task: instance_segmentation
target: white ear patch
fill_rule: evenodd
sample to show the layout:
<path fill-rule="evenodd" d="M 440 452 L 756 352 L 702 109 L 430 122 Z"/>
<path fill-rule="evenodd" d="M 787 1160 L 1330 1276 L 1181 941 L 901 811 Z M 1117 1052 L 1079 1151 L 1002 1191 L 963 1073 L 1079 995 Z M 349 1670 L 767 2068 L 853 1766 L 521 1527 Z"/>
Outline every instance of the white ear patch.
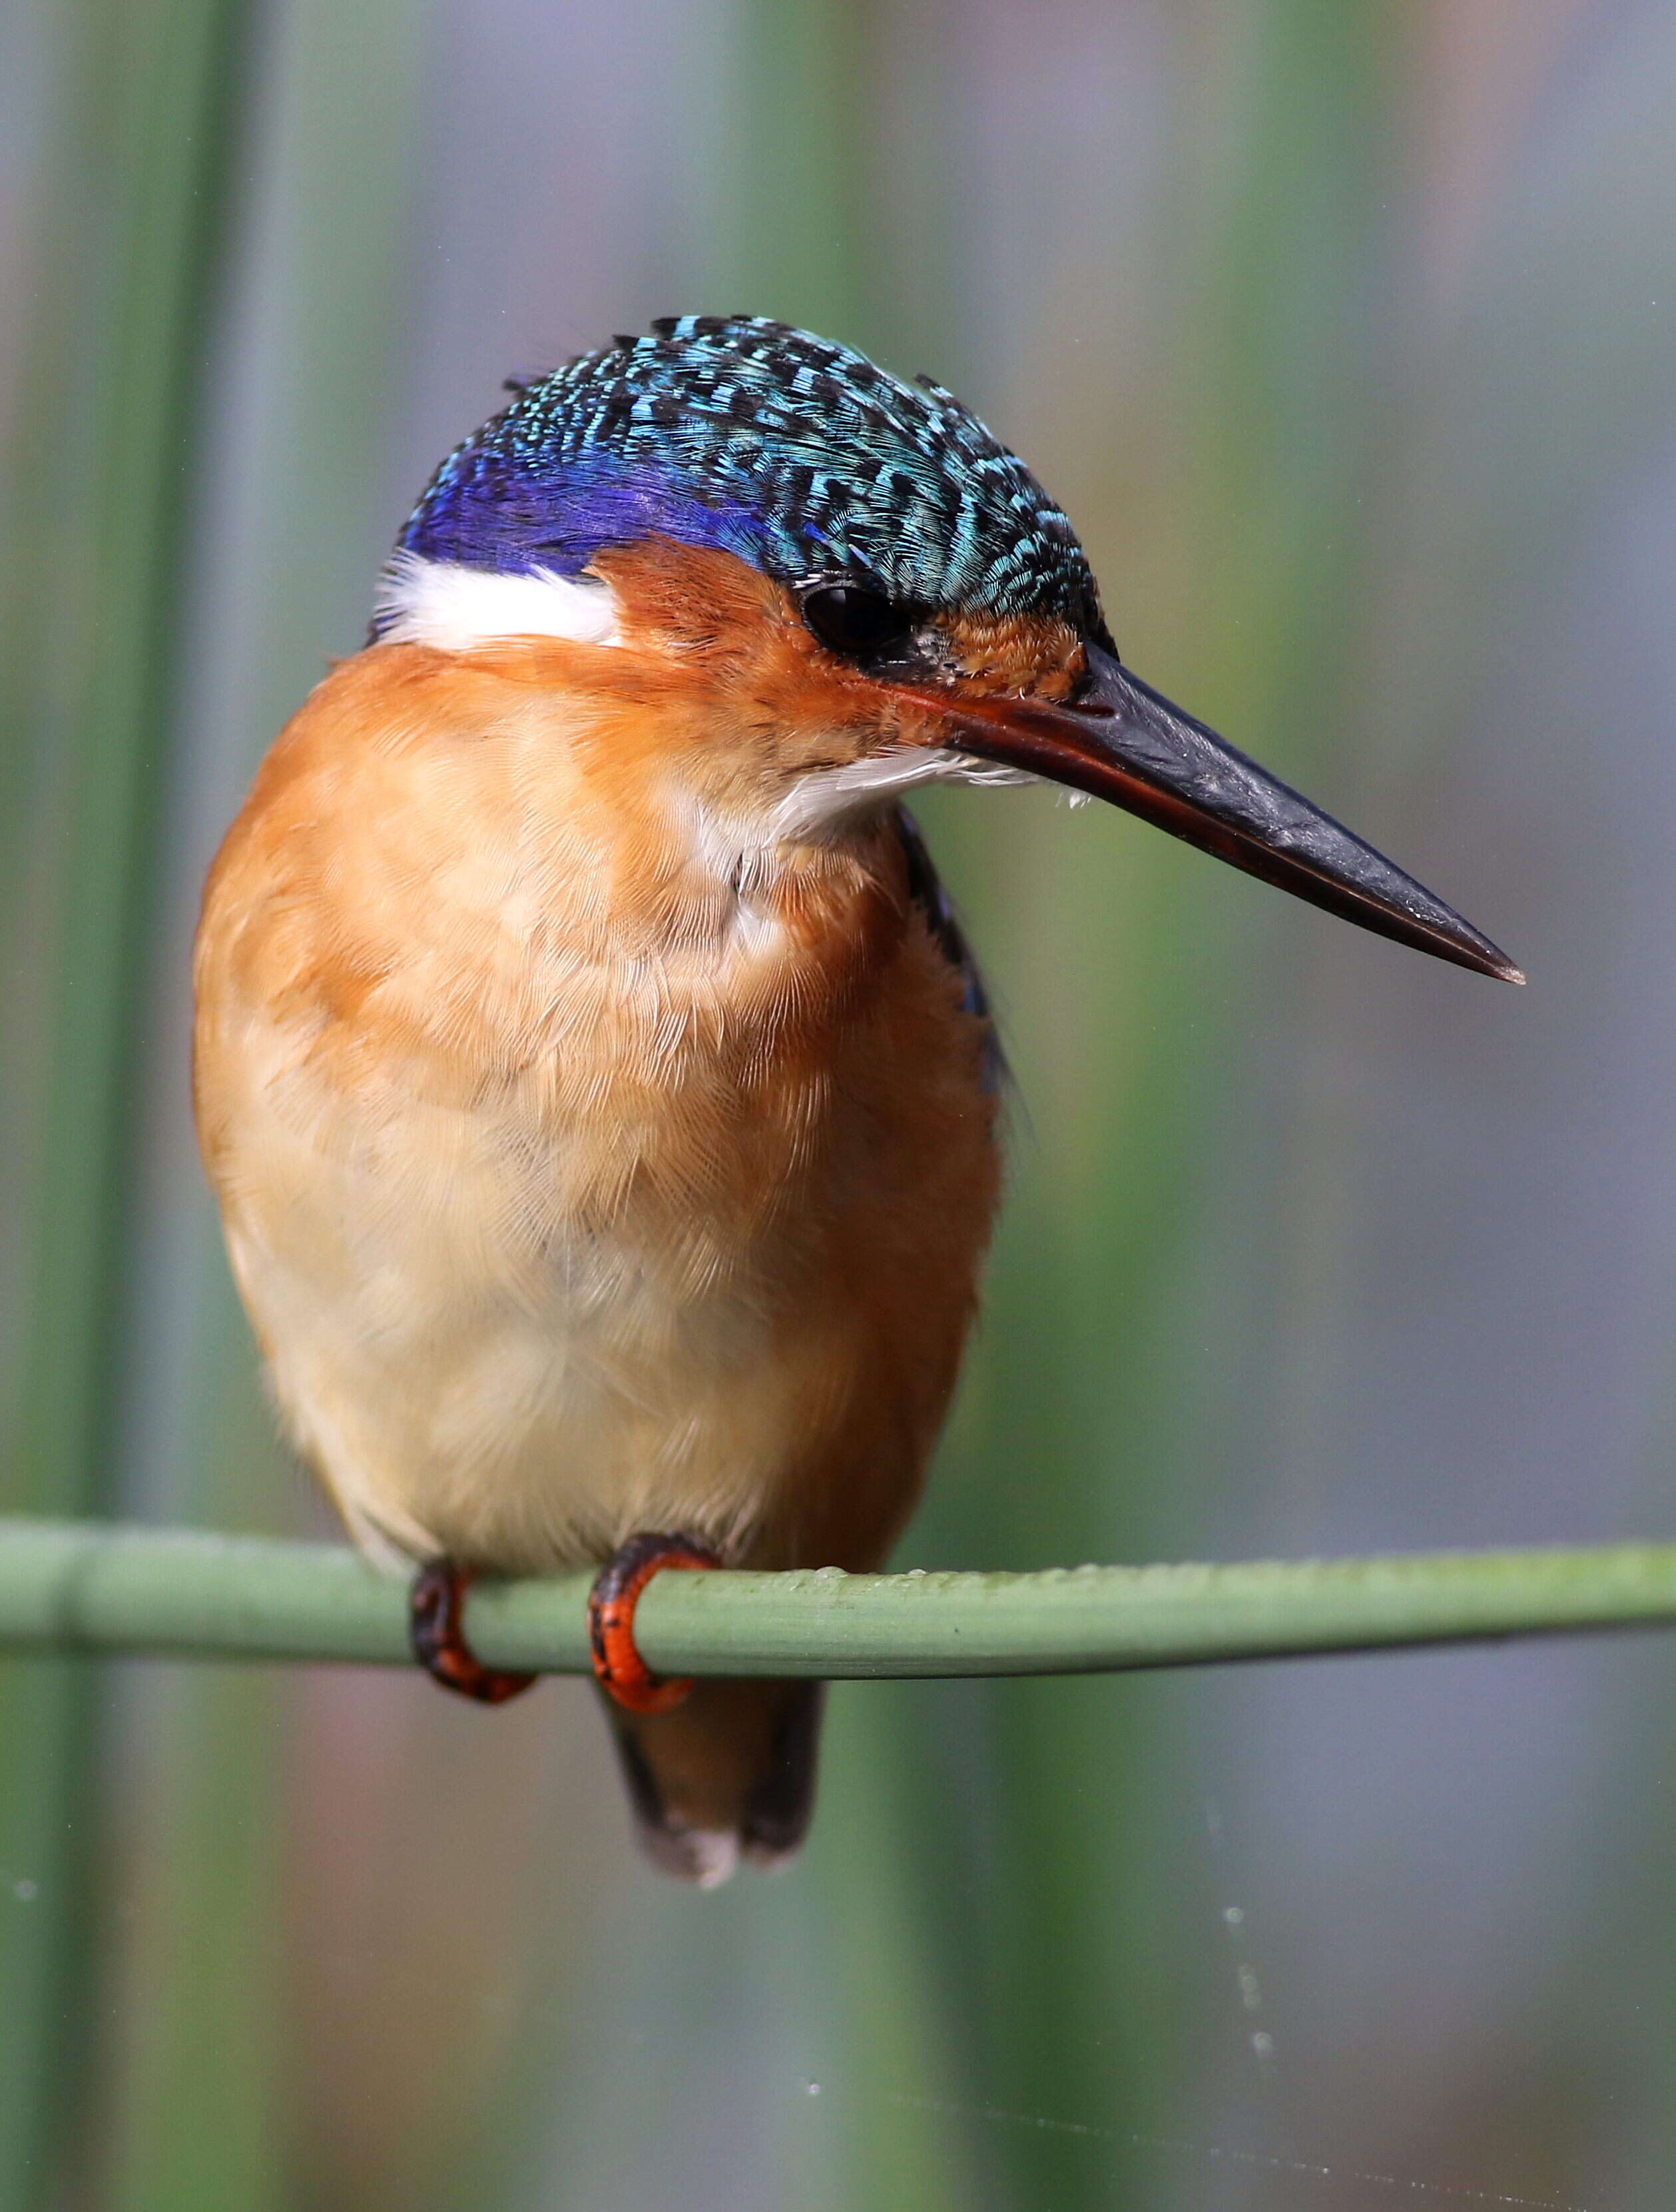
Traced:
<path fill-rule="evenodd" d="M 408 551 L 398 551 L 386 568 L 376 598 L 376 619 L 381 641 L 419 643 L 447 652 L 463 652 L 495 639 L 548 635 L 605 647 L 620 643 L 617 596 L 604 580 L 581 580 L 541 569 L 521 573 L 499 573 L 428 560 Z"/>

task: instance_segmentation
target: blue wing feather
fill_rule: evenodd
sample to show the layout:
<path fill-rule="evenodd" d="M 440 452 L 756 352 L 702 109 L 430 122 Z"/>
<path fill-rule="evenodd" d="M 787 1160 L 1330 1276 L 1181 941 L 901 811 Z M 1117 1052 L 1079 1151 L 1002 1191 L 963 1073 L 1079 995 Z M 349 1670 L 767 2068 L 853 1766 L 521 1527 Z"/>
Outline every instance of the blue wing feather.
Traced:
<path fill-rule="evenodd" d="M 976 961 L 952 902 L 944 887 L 916 822 L 905 806 L 896 808 L 895 825 L 906 860 L 909 897 L 924 918 L 933 940 L 962 982 L 962 1006 L 985 1025 L 984 1078 L 987 1091 L 999 1091 L 1008 1071 L 997 1032 L 990 999 Z"/>

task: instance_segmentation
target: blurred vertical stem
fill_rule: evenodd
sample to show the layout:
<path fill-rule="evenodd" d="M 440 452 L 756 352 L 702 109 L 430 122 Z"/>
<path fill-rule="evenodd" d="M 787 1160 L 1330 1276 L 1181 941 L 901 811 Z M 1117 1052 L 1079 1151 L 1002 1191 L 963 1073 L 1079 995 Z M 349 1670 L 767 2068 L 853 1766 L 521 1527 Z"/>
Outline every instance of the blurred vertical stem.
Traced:
<path fill-rule="evenodd" d="M 1228 1250 L 1218 1232 L 1248 1018 L 1233 988 L 1248 962 L 1232 930 L 1250 890 L 1114 825 L 1012 815 L 1000 884 L 1015 877 L 1030 964 L 1011 978 L 1024 1098 L 1070 1039 L 1047 1035 L 1035 1008 L 1062 1006 L 1065 947 L 1077 948 L 1074 1019 L 1089 1037 L 1081 1085 L 1018 1156 L 973 1377 L 985 1408 L 978 1509 L 985 1558 L 1018 1566 L 1045 1558 L 1132 1557 L 1176 1548 L 1208 1469 L 1228 1468 L 1251 1416 L 1236 1386 L 1262 1316 L 1228 1296 L 1205 1264 Z M 1156 342 L 1161 375 L 1150 419 L 1172 438 L 1176 468 L 1149 483 L 1152 511 L 1086 517 L 1074 477 L 1048 480 L 1107 543 L 1146 549 L 1127 585 L 1109 575 L 1119 637 L 1147 636 L 1145 660 L 1261 757 L 1287 763 L 1277 696 L 1334 696 L 1353 653 L 1342 546 L 1368 404 L 1364 325 L 1351 280 L 1375 241 L 1383 92 L 1378 15 L 1298 0 L 1249 0 L 1249 5 L 1172 15 L 1181 164 L 1162 304 L 1179 322 Z M 989 2153 L 1010 2170 L 1004 2200 L 1073 2208 L 1171 2201 L 1179 2185 L 1129 2133 L 1169 2133 L 1189 2102 L 1201 2056 L 1191 2047 L 1200 1954 L 1182 1943 L 1177 1899 L 1193 1893 L 1199 1806 L 1180 1721 L 1194 1693 L 1189 1685 L 1084 1682 L 974 1689 L 999 1779 L 987 1837 L 958 1833 L 982 1798 L 964 1790 L 938 1843 L 943 1880 L 926 1897 L 947 1921 L 946 1954 L 969 1909 L 947 1873 L 993 1855 L 988 1926 L 969 1970 L 980 2101 L 1065 2124 L 994 2130 Z M 1089 372 L 1044 360 L 1044 380 Z M 977 898 L 971 915 L 981 949 L 989 935 Z M 1099 212 L 1085 220 L 1097 269 Z M 939 1555 L 969 1556 L 957 1535 Z"/>
<path fill-rule="evenodd" d="M 871 240 L 883 216 L 875 59 L 880 13 L 868 0 L 733 0 L 728 12 L 728 61 L 720 140 L 719 234 L 710 241 L 707 306 L 770 314 L 863 347 L 878 345 L 890 304 L 876 295 Z M 922 1944 L 908 1939 L 924 1924 L 912 1855 L 897 1847 L 902 1812 L 892 1784 L 906 1762 L 899 1685 L 849 1700 L 842 1688 L 834 1697 L 823 1821 L 844 1838 L 816 1845 L 812 1861 L 829 1901 L 834 1954 L 821 1978 L 830 2044 L 845 2074 L 833 2112 L 838 2172 L 831 2178 L 838 2201 L 876 2212 L 929 2212 L 972 2203 L 973 2174 L 959 2154 L 960 2126 L 928 2105 L 902 2101 L 898 2092 L 948 2088 L 957 2072 L 948 2020 Z M 855 1929 L 896 1930 L 904 1941 L 859 1942 Z"/>
<path fill-rule="evenodd" d="M 727 73 L 720 154 L 720 234 L 711 242 L 712 265 L 701 272 L 716 295 L 706 304 L 719 311 L 767 313 L 856 342 L 855 321 L 863 309 L 872 136 L 865 97 L 871 0 L 733 0 L 729 10 Z"/>
<path fill-rule="evenodd" d="M 63 143 L 74 197 L 44 211 L 53 281 L 74 288 L 67 313 L 44 330 L 27 378 L 25 441 L 34 462 L 18 483 L 9 560 L 15 668 L 39 732 L 33 836 L 53 902 L 28 947 L 44 1010 L 30 1131 L 37 1201 L 29 1236 L 23 1353 L 6 1489 L 10 1504 L 79 1515 L 100 1510 L 118 1388 L 117 1322 L 125 1255 L 124 1168 L 131 1127 L 126 1079 L 137 1042 L 136 1003 L 151 911 L 152 824 L 164 764 L 176 621 L 171 599 L 188 517 L 197 380 L 226 196 L 239 8 L 233 0 L 87 0 L 63 12 Z M 0 2205 L 43 2204 L 62 2195 L 73 2112 L 86 2121 L 90 2044 L 88 1936 L 99 1911 L 93 1816 L 100 1700 L 91 1668 L 58 1664 L 10 1667 L 0 1688 L 0 1854 L 6 1934 L 0 1965 Z"/>
<path fill-rule="evenodd" d="M 252 160 L 218 371 L 218 426 L 206 453 L 210 480 L 185 569 L 193 605 L 195 689 L 184 723 L 169 823 L 177 866 L 202 864 L 191 786 L 225 780 L 232 793 L 336 653 L 359 644 L 370 590 L 369 551 L 396 520 L 378 515 L 403 301 L 413 276 L 404 259 L 415 187 L 416 112 L 428 43 L 413 0 L 290 0 L 270 16 L 252 96 Z M 284 1948 L 291 1936 L 281 1891 L 288 1692 L 253 1674 L 163 1678 L 134 1687 L 132 1715 L 145 1759 L 133 1801 L 109 2200 L 124 2212 L 213 2212 L 343 2193 L 340 2176 L 302 2170 L 308 2154 L 287 2101 Z M 198 1245 L 179 1250 L 190 1316 L 184 1336 L 155 1347 L 167 1370 L 162 1459 L 149 1502 L 163 1512 L 226 1528 L 284 1515 L 292 1484 L 279 1470 L 246 1327 L 205 1206 Z M 179 1072 L 161 1068 L 152 1087 L 173 1099 Z"/>

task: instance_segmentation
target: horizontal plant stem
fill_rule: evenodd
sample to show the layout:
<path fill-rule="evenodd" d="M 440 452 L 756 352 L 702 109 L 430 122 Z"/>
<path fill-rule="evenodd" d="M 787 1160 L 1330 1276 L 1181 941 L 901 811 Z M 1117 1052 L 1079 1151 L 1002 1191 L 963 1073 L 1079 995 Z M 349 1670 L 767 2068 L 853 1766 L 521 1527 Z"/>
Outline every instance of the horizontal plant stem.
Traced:
<path fill-rule="evenodd" d="M 1611 1627 L 1676 1624 L 1676 1545 L 1395 1557 L 1327 1562 L 1088 1567 L 1024 1574 L 668 1571 L 654 1578 L 641 1598 L 636 1631 L 648 1664 L 669 1674 L 817 1675 L 841 1678 L 1075 1673 L 1384 1648 Z M 0 1518 L 0 1650 L 401 1664 L 408 1661 L 404 1587 L 340 1547 L 108 1525 Z M 586 1572 L 477 1587 L 467 1601 L 466 1633 L 490 1665 L 563 1673 L 587 1672 Z"/>

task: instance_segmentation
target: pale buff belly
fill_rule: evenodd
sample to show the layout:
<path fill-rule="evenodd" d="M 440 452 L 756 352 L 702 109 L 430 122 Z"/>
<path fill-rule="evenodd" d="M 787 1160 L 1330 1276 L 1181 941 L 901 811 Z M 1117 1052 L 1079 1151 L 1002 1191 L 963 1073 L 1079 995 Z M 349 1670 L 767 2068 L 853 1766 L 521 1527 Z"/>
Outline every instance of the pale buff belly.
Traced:
<path fill-rule="evenodd" d="M 625 1195 L 607 1222 L 582 1219 L 563 1202 L 562 1139 L 517 1115 L 412 1105 L 364 1122 L 349 1105 L 292 1083 L 277 1094 L 252 1086 L 223 1182 L 228 1245 L 240 1286 L 266 1352 L 271 1389 L 300 1447 L 320 1473 L 356 1538 L 374 1552 L 416 1558 L 442 1553 L 509 1571 L 538 1571 L 599 1559 L 636 1528 L 687 1530 L 741 1558 L 800 1469 L 825 1458 L 866 1384 L 865 1346 L 799 1223 L 774 1214 L 743 1237 L 707 1231 L 701 1215 L 671 1243 L 665 1211 Z"/>

